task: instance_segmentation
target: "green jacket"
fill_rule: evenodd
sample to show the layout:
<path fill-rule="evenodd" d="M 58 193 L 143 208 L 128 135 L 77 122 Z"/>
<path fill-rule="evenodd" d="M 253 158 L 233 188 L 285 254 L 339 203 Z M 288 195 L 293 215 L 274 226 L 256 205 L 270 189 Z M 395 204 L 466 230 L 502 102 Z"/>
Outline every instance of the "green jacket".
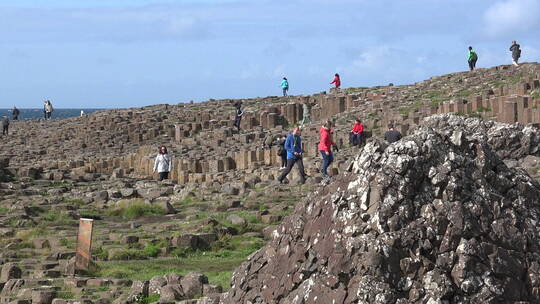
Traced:
<path fill-rule="evenodd" d="M 473 61 L 478 59 L 478 57 L 474 50 L 469 50 L 468 61 Z"/>

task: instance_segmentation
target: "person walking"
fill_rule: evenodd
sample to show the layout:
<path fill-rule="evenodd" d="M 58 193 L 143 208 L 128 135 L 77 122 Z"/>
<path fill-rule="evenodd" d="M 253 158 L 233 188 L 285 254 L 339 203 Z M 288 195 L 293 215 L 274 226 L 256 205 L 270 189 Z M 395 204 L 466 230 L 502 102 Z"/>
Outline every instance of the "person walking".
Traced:
<path fill-rule="evenodd" d="M 20 111 L 15 105 L 12 110 L 12 116 L 14 121 L 19 119 L 18 118 L 18 117 L 20 113 Z"/>
<path fill-rule="evenodd" d="M 306 175 L 304 170 L 303 159 L 303 149 L 301 137 L 301 131 L 299 127 L 295 127 L 287 137 L 285 144 L 285 148 L 287 152 L 287 166 L 278 179 L 280 185 L 286 177 L 290 172 L 296 163 L 301 179 L 300 183 L 304 184 L 306 180 Z"/>
<path fill-rule="evenodd" d="M 518 66 L 519 65 L 518 63 L 519 59 L 521 56 L 521 52 L 520 45 L 515 41 L 513 41 L 511 46 L 509 50 L 512 52 L 512 62 L 514 66 Z"/>
<path fill-rule="evenodd" d="M 235 105 L 235 117 L 234 126 L 237 127 L 238 133 L 240 130 L 241 120 L 244 113 L 241 107 L 242 105 L 242 103 L 241 102 L 237 102 Z"/>
<path fill-rule="evenodd" d="M 475 68 L 478 57 L 477 53 L 473 50 L 472 46 L 469 46 L 468 50 L 468 62 L 470 70 L 471 71 L 473 71 Z"/>
<path fill-rule="evenodd" d="M 354 146 L 359 146 L 362 142 L 363 138 L 364 126 L 360 120 L 356 119 L 353 127 L 351 131 L 351 144 Z"/>
<path fill-rule="evenodd" d="M 332 128 L 332 124 L 330 121 L 326 121 L 320 129 L 320 141 L 318 147 L 318 149 L 321 154 L 323 160 L 322 167 L 320 171 L 324 178 L 328 178 L 327 169 L 330 166 L 334 159 L 332 151 L 332 146 L 336 146 L 332 139 L 333 132 Z"/>
<path fill-rule="evenodd" d="M 281 159 L 281 163 L 280 170 L 284 170 L 286 168 L 287 162 L 287 151 L 285 147 L 286 137 L 287 136 L 282 136 L 280 140 L 279 141 L 279 145 L 277 154 Z"/>
<path fill-rule="evenodd" d="M 52 115 L 52 113 L 54 110 L 54 109 L 50 100 L 48 100 L 44 102 L 44 110 L 45 118 L 46 120 L 50 120 Z"/>
<path fill-rule="evenodd" d="M 334 84 L 336 89 L 339 89 L 341 85 L 341 82 L 340 77 L 338 73 L 336 73 L 334 78 L 332 82 L 329 84 Z"/>
<path fill-rule="evenodd" d="M 283 77 L 283 79 L 281 83 L 281 87 L 283 91 L 283 95 L 284 97 L 288 96 L 289 85 L 288 81 L 286 77 Z"/>
<path fill-rule="evenodd" d="M 2 122 L 2 134 L 4 135 L 8 135 L 10 122 L 8 116 L 4 116 Z"/>
<path fill-rule="evenodd" d="M 393 143 L 399 141 L 401 138 L 402 137 L 400 132 L 396 130 L 394 130 L 394 128 L 393 124 L 389 124 L 388 127 L 388 131 L 385 132 L 384 139 L 389 143 Z"/>
<path fill-rule="evenodd" d="M 162 181 L 169 178 L 169 174 L 172 170 L 172 160 L 168 153 L 167 149 L 165 146 L 161 146 L 157 155 L 155 159 L 153 171 L 158 173 L 159 175 L 159 181 Z"/>

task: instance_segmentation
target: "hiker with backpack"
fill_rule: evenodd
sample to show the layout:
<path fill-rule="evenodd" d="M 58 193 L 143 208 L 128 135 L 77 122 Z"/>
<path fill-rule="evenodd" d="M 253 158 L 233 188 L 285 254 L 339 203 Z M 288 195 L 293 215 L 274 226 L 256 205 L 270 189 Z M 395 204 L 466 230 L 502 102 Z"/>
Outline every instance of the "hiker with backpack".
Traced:
<path fill-rule="evenodd" d="M 169 178 L 169 174 L 172 170 L 172 160 L 168 153 L 167 149 L 165 146 L 161 146 L 155 159 L 153 171 L 158 173 L 159 175 L 159 181 L 162 181 Z"/>
<path fill-rule="evenodd" d="M 45 120 L 50 120 L 52 115 L 52 113 L 54 110 L 54 109 L 50 100 L 46 100 L 44 103 L 44 116 Z"/>
<path fill-rule="evenodd" d="M 472 46 L 469 46 L 468 50 L 468 62 L 470 70 L 471 71 L 473 71 L 475 68 L 478 57 L 477 53 L 473 50 Z"/>
<path fill-rule="evenodd" d="M 289 174 L 295 164 L 297 164 L 298 170 L 301 178 L 300 183 L 304 184 L 306 180 L 306 175 L 304 170 L 303 159 L 303 149 L 301 137 L 301 131 L 299 127 L 295 127 L 288 135 L 285 143 L 285 147 L 287 154 L 287 165 L 278 180 L 281 185 L 288 174 Z"/>
<path fill-rule="evenodd" d="M 288 81 L 286 77 L 283 77 L 283 79 L 281 83 L 281 87 L 283 91 L 283 95 L 284 97 L 288 96 L 289 85 Z"/>
<path fill-rule="evenodd" d="M 510 50 L 512 53 L 512 62 L 514 66 L 518 66 L 519 65 L 518 63 L 519 59 L 521 56 L 521 52 L 520 45 L 515 41 L 513 41 L 511 47 L 510 46 Z"/>

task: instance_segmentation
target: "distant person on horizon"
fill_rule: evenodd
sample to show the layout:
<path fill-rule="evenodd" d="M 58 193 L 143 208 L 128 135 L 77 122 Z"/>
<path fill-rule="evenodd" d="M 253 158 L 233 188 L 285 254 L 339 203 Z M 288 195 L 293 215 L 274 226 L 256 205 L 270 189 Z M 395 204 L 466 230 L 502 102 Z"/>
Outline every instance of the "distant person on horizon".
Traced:
<path fill-rule="evenodd" d="M 19 119 L 18 118 L 18 117 L 20 113 L 19 109 L 15 106 L 14 106 L 12 110 L 12 116 L 14 121 Z"/>
<path fill-rule="evenodd" d="M 10 122 L 8 116 L 4 116 L 2 122 L 2 134 L 4 135 L 8 135 L 9 127 Z"/>
<path fill-rule="evenodd" d="M 336 89 L 339 89 L 341 85 L 341 82 L 340 77 L 338 73 L 336 73 L 334 78 L 332 82 L 329 84 L 334 84 Z"/>
<path fill-rule="evenodd" d="M 285 144 L 285 148 L 287 152 L 287 166 L 278 179 L 279 183 L 283 183 L 283 181 L 290 172 L 295 164 L 297 165 L 301 180 L 300 183 L 304 184 L 306 180 L 306 175 L 304 170 L 303 159 L 303 149 L 301 137 L 301 131 L 299 127 L 295 127 L 288 135 Z"/>
<path fill-rule="evenodd" d="M 333 132 L 332 127 L 332 122 L 326 121 L 320 129 L 320 141 L 318 147 L 318 149 L 321 154 L 323 161 L 322 166 L 320 171 L 324 178 L 328 178 L 327 169 L 330 166 L 334 159 L 332 151 L 332 146 L 336 147 L 332 139 Z"/>
<path fill-rule="evenodd" d="M 50 120 L 52 115 L 52 113 L 54 110 L 54 109 L 50 100 L 46 100 L 44 103 L 44 112 L 45 120 Z"/>
<path fill-rule="evenodd" d="M 237 102 L 235 105 L 235 117 L 234 126 L 237 127 L 238 133 L 240 130 L 241 120 L 244 113 L 241 107 L 242 107 L 242 103 L 241 102 Z"/>
<path fill-rule="evenodd" d="M 518 66 L 519 65 L 518 63 L 519 59 L 521 56 L 521 52 L 520 45 L 515 41 L 513 41 L 511 47 L 510 46 L 510 50 L 512 53 L 512 62 L 514 66 Z"/>
<path fill-rule="evenodd" d="M 392 143 L 396 142 L 400 140 L 402 136 L 400 132 L 396 130 L 394 130 L 394 128 L 393 124 L 389 124 L 388 127 L 389 130 L 385 132 L 384 138 L 388 143 Z"/>
<path fill-rule="evenodd" d="M 473 71 L 475 68 L 478 57 L 477 53 L 473 50 L 472 46 L 469 46 L 468 50 L 468 62 L 470 70 L 471 71 Z"/>
<path fill-rule="evenodd" d="M 153 171 L 158 173 L 159 175 L 159 181 L 162 181 L 169 178 L 169 174 L 172 170 L 172 160 L 168 153 L 167 149 L 165 146 L 161 146 L 157 155 L 155 159 L 155 161 Z"/>
<path fill-rule="evenodd" d="M 80 117 L 84 117 L 85 115 L 84 110 L 81 110 L 80 115 Z"/>
<path fill-rule="evenodd" d="M 289 85 L 288 81 L 286 77 L 283 77 L 283 79 L 281 83 L 281 87 L 283 91 L 283 95 L 284 97 L 288 96 Z"/>
<path fill-rule="evenodd" d="M 358 146 L 362 143 L 364 130 L 364 126 L 360 120 L 361 119 L 356 119 L 353 127 L 351 131 L 351 144 L 354 146 Z"/>

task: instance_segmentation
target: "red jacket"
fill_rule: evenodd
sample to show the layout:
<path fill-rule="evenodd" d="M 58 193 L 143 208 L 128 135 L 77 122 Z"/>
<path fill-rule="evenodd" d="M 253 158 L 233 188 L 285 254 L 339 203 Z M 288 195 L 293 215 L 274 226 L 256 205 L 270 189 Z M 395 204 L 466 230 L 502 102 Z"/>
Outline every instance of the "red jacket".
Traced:
<path fill-rule="evenodd" d="M 318 150 L 321 151 L 330 152 L 332 147 L 330 146 L 335 145 L 331 138 L 331 130 L 323 127 L 321 127 L 320 132 L 320 142 L 318 146 Z"/>
<path fill-rule="evenodd" d="M 338 88 L 340 87 L 341 83 L 340 78 L 339 76 L 335 76 L 334 80 L 331 83 L 331 84 L 335 84 L 335 87 Z"/>
<path fill-rule="evenodd" d="M 355 124 L 351 132 L 355 134 L 358 134 L 363 133 L 364 129 L 364 127 L 362 123 L 355 123 Z"/>

